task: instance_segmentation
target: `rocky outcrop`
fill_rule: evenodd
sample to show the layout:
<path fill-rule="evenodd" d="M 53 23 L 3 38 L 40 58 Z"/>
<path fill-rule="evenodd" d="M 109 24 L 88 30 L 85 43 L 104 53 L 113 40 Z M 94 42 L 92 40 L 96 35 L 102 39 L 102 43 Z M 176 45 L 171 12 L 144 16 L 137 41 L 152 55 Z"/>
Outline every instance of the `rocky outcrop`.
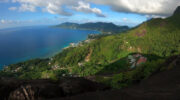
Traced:
<path fill-rule="evenodd" d="M 21 80 L 6 78 L 1 78 L 0 81 L 0 100 L 43 100 L 56 98 L 60 98 L 68 96 L 76 95 L 77 94 L 89 92 L 100 91 L 104 90 L 109 89 L 108 87 L 98 83 L 92 82 L 83 78 L 61 78 L 61 79 L 57 81 L 49 80 Z"/>

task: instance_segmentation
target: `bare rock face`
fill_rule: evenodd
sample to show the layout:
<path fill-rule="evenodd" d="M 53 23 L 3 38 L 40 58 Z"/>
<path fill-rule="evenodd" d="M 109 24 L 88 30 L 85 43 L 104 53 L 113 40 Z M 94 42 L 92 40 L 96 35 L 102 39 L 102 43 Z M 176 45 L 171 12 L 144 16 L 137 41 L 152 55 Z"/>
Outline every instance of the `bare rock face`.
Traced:
<path fill-rule="evenodd" d="M 43 100 L 47 99 L 60 98 L 68 96 L 70 96 L 82 93 L 89 92 L 99 91 L 109 89 L 109 87 L 104 86 L 104 85 L 93 82 L 90 81 L 83 78 L 63 78 L 58 81 L 46 80 L 24 80 L 10 79 L 4 78 L 6 79 L 1 78 L 0 81 L 0 91 L 1 97 L 0 95 L 0 100 Z"/>
<path fill-rule="evenodd" d="M 31 87 L 31 85 L 25 85 L 27 86 L 22 86 L 14 91 L 10 93 L 9 98 L 7 99 L 12 100 L 27 100 L 25 99 L 30 100 L 35 100 L 35 92 Z"/>

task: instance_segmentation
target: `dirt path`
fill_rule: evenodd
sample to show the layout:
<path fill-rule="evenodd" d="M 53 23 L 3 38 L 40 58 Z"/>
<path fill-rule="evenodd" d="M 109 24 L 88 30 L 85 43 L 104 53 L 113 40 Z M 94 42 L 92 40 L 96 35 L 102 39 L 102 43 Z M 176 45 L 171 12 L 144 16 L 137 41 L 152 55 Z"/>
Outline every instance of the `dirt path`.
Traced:
<path fill-rule="evenodd" d="M 90 61 L 90 56 L 91 58 L 92 52 L 93 51 L 90 47 L 88 55 L 86 56 L 85 61 L 88 62 Z"/>

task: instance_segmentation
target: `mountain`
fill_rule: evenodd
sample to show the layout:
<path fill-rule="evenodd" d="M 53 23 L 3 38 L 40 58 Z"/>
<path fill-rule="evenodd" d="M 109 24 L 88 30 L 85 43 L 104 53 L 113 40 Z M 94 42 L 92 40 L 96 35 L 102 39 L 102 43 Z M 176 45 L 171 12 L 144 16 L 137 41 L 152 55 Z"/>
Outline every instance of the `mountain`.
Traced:
<path fill-rule="evenodd" d="M 62 23 L 62 24 L 55 26 L 57 27 L 64 28 L 73 29 L 77 29 L 92 30 L 96 30 L 104 33 L 104 32 L 108 33 L 106 32 L 115 33 L 122 32 L 127 30 L 130 28 L 127 26 L 118 26 L 112 23 L 99 22 L 95 23 L 87 23 L 81 24 L 73 23 L 65 22 L 67 23 Z"/>
<path fill-rule="evenodd" d="M 175 11 L 174 14 L 175 15 L 179 15 L 180 13 L 180 6 L 178 6 Z"/>
<path fill-rule="evenodd" d="M 89 39 L 64 49 L 63 51 L 51 58 L 43 59 L 36 59 L 23 62 L 16 64 L 10 65 L 0 72 L 0 76 L 5 77 L 11 77 L 23 79 L 50 79 L 57 80 L 62 77 L 83 77 L 90 80 L 105 84 L 115 89 L 123 89 L 128 87 L 139 83 L 147 79 L 150 79 L 150 77 L 157 73 L 162 73 L 165 71 L 170 71 L 172 75 L 171 69 L 180 65 L 173 64 L 178 60 L 168 60 L 170 56 L 170 58 L 180 54 L 180 21 L 179 6 L 174 14 L 169 17 L 164 19 L 160 18 L 152 19 L 138 26 L 123 33 L 119 34 L 113 34 L 109 36 L 105 36 L 95 39 Z M 138 92 L 138 97 L 142 92 L 142 97 L 147 97 L 148 93 L 144 96 L 143 94 L 146 90 L 143 91 L 144 87 L 146 87 L 149 94 L 153 93 L 156 89 L 152 90 L 151 91 L 148 84 L 141 87 L 142 91 Z M 158 93 L 162 93 L 160 89 L 157 86 L 157 90 L 158 97 L 162 97 Z M 137 91 L 137 88 L 128 93 L 136 93 L 132 91 Z M 163 83 L 154 83 L 158 86 Z M 167 77 L 163 77 L 163 73 L 161 78 L 169 78 Z M 171 76 L 174 78 L 178 80 L 179 78 Z M 171 91 L 176 91 L 173 87 Z M 169 92 L 168 91 L 166 95 L 167 97 Z M 163 88 L 166 88 L 165 84 Z M 75 26 L 77 24 L 72 24 Z M 153 80 L 155 80 L 155 75 Z M 173 86 L 172 84 L 168 83 L 169 84 Z M 170 64 L 167 62 L 171 62 Z"/>

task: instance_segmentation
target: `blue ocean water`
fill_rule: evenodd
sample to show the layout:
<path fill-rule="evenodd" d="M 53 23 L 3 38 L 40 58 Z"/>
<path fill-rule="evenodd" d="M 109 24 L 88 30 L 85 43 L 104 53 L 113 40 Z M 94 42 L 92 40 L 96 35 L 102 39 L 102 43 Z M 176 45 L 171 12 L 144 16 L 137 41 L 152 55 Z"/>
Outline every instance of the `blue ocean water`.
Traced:
<path fill-rule="evenodd" d="M 13 64 L 19 62 L 35 58 L 43 58 L 48 57 L 54 55 L 62 50 L 62 48 L 66 47 L 67 46 L 71 43 L 73 42 L 77 43 L 78 42 L 86 39 L 89 33 L 90 34 L 95 34 L 100 33 L 96 31 L 84 30 L 76 30 L 66 29 L 56 28 L 45 26 L 34 26 L 32 27 L 21 27 L 17 28 L 1 29 L 0 32 L 0 69 L 4 66 L 9 64 Z"/>

